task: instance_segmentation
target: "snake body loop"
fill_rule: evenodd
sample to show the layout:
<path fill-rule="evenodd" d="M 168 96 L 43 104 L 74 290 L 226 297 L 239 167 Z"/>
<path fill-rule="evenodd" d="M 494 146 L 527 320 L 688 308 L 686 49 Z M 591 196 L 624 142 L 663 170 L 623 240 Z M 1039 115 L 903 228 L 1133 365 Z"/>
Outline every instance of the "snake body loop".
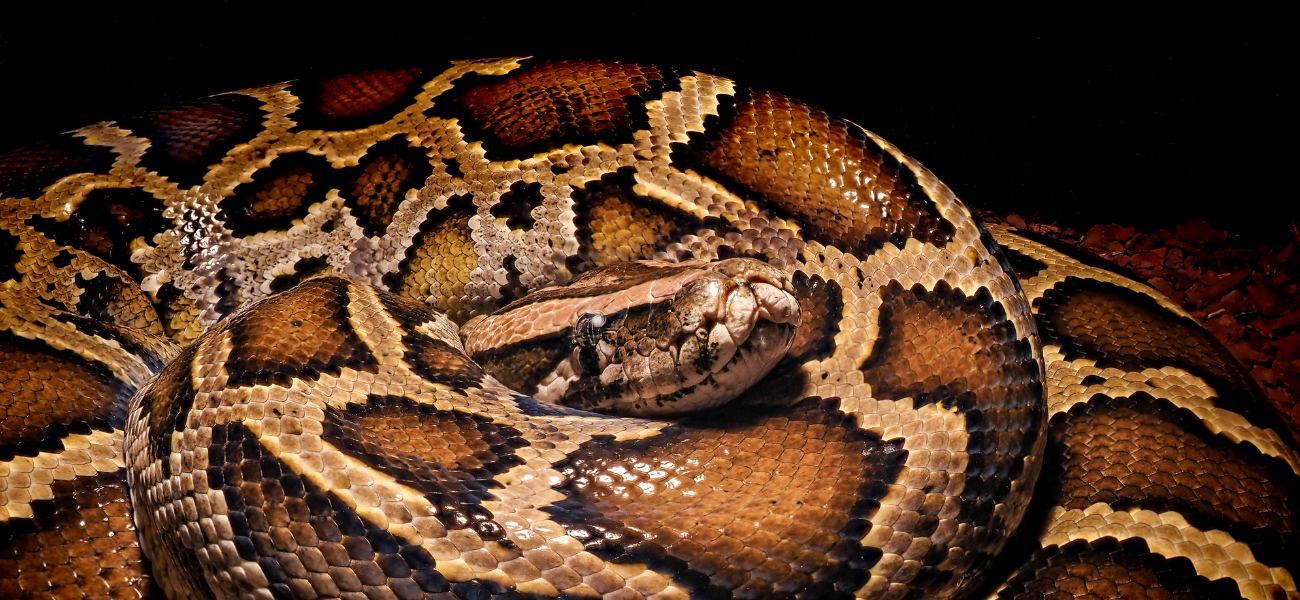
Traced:
<path fill-rule="evenodd" d="M 508 58 L 362 73 L 253 88 L 81 128 L 0 159 L 0 597 L 341 598 L 946 598 L 980 593 L 1007 599 L 1090 597 L 1299 598 L 1293 578 L 1300 454 L 1240 365 L 1186 313 L 1158 292 L 1050 239 L 978 224 L 949 188 L 916 161 L 870 132 L 794 99 L 702 73 L 612 62 Z"/>

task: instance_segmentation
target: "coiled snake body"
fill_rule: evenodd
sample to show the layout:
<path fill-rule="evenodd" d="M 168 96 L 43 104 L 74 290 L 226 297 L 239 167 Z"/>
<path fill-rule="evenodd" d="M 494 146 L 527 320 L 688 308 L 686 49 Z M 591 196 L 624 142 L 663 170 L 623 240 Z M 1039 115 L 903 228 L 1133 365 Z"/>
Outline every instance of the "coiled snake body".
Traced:
<path fill-rule="evenodd" d="M 1004 598 L 1296 598 L 1294 530 L 1300 454 L 1240 366 L 1185 312 L 1152 289 L 1049 240 L 977 224 L 951 191 L 914 160 L 869 132 L 787 97 L 699 73 L 617 63 L 502 59 L 366 73 L 250 89 L 86 127 L 0 158 L 0 594 L 6 597 L 387 598 L 915 598 L 987 593 Z M 476 352 L 496 377 L 467 357 L 456 327 L 540 290 L 630 260 L 703 264 L 741 256 L 780 271 L 803 316 L 773 372 L 726 405 L 675 416 L 618 417 L 575 410 L 533 398 L 591 381 L 508 344 Z M 542 331 L 562 318 L 539 308 L 525 323 Z M 502 385 L 555 369 L 535 391 Z"/>

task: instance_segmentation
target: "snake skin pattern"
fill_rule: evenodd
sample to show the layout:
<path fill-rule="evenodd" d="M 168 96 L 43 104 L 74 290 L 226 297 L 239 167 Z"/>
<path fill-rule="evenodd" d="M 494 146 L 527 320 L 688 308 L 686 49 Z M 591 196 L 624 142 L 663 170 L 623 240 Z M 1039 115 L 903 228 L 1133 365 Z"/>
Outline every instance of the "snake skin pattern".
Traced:
<path fill-rule="evenodd" d="M 0 596 L 18 598 L 589 598 L 942 598 L 978 594 L 1001 598 L 1296 598 L 1296 504 L 1300 453 L 1242 369 L 1190 316 L 1152 289 L 1048 239 L 979 225 L 945 185 L 897 148 L 858 127 L 793 99 L 701 73 L 611 62 L 499 59 L 357 74 L 248 89 L 82 128 L 0 158 Z M 456 325 L 599 267 L 632 260 L 708 260 L 755 258 L 787 274 L 804 315 L 789 352 L 772 373 L 727 406 L 674 419 L 612 417 L 543 403 L 507 387 L 466 356 Z"/>

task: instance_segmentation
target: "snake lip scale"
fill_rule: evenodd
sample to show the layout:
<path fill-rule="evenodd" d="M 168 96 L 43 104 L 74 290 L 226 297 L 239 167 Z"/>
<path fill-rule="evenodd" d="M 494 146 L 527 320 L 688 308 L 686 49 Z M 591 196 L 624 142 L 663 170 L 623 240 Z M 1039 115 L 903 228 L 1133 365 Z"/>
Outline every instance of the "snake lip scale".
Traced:
<path fill-rule="evenodd" d="M 27 598 L 724 598 L 1294 598 L 1300 458 L 1293 439 L 1239 363 L 1188 314 L 1154 289 L 1056 241 L 1006 227 L 984 227 L 930 171 L 875 134 L 792 98 L 698 72 L 616 62 L 501 58 L 348 74 L 241 90 L 83 127 L 0 157 L 0 597 Z"/>

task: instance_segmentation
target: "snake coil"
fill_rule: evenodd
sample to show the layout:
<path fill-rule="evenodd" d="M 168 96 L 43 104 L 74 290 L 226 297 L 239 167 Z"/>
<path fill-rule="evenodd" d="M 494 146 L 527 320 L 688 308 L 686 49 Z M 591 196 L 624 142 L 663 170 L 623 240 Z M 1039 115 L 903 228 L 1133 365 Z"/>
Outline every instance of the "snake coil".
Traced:
<path fill-rule="evenodd" d="M 1294 598 L 1299 454 L 1241 366 L 1186 313 L 1158 292 L 1049 239 L 977 223 L 949 189 L 913 159 L 868 131 L 788 97 L 701 73 L 621 63 L 510 58 L 370 72 L 247 89 L 77 129 L 0 158 L 0 597 L 387 598 L 924 598 L 986 593 L 999 598 Z M 758 260 L 786 276 L 803 315 L 790 348 L 771 373 L 726 406 L 672 418 L 615 417 L 544 403 L 503 384 L 541 363 L 540 345 L 485 348 L 494 376 L 468 357 L 457 327 L 555 285 L 628 261 L 715 261 L 739 257 Z M 539 332 L 560 319 L 540 308 L 530 322 Z"/>

